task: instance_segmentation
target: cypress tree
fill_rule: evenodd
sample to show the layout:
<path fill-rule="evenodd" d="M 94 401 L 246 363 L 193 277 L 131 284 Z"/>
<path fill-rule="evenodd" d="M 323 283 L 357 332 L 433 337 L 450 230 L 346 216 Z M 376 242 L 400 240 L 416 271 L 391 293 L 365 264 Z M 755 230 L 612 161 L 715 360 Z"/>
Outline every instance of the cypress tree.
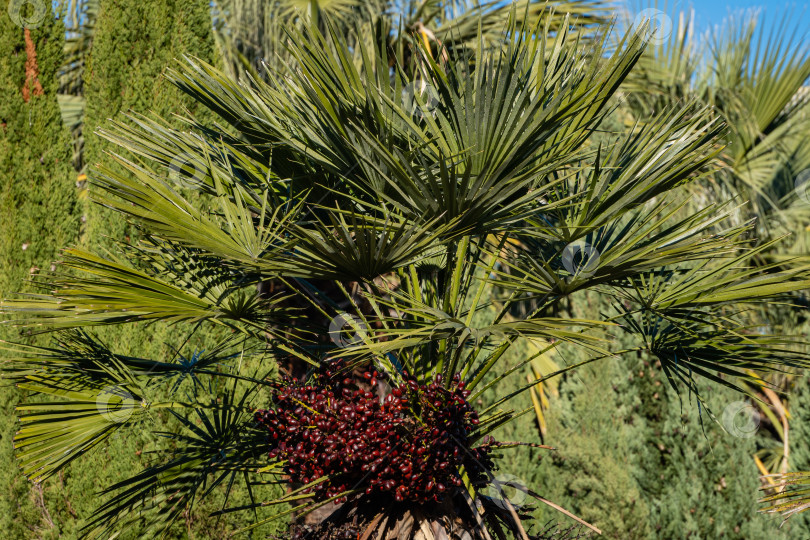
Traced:
<path fill-rule="evenodd" d="M 71 143 L 69 134 L 63 126 L 56 97 L 56 71 L 61 62 L 64 31 L 61 23 L 48 17 L 39 27 L 23 29 L 6 16 L 0 18 L 0 50 L 5 51 L 0 58 L 0 111 L 0 199 L 3 211 L 0 218 L 0 264 L 3 270 L 0 280 L 0 297 L 19 290 L 30 269 L 49 265 L 57 250 L 74 240 L 78 222 L 73 216 L 75 201 L 75 184 L 71 164 Z"/>
<path fill-rule="evenodd" d="M 633 426 L 624 424 L 622 415 L 616 413 L 617 402 L 610 383 L 622 367 L 610 360 L 602 360 L 593 369 L 581 368 L 560 382 L 560 396 L 552 399 L 546 417 L 548 428 L 546 440 L 541 440 L 535 414 L 526 414 L 497 431 L 496 438 L 505 441 L 520 441 L 550 445 L 556 450 L 539 449 L 503 450 L 510 456 L 496 473 L 501 481 L 514 481 L 534 491 L 601 529 L 604 538 L 620 540 L 639 540 L 653 538 L 649 526 L 649 511 L 637 485 L 628 457 L 632 455 L 637 437 Z M 510 494 L 508 487 L 505 492 L 513 503 L 532 506 L 536 526 L 556 521 L 564 526 L 577 524 L 555 510 L 516 490 Z M 483 409 L 501 397 L 516 391 L 525 384 L 526 377 L 513 374 L 495 383 L 477 405 Z M 498 372 L 502 374 L 533 353 L 522 343 L 516 343 L 502 359 Z M 580 361 L 579 351 L 569 347 L 551 356 L 560 368 Z M 525 392 L 511 401 L 509 408 L 518 411 L 532 408 L 531 397 Z M 476 315 L 473 325 L 489 323 Z"/>
<path fill-rule="evenodd" d="M 110 161 L 104 154 L 114 147 L 95 134 L 95 130 L 104 126 L 109 119 L 130 111 L 169 119 L 186 111 L 196 116 L 196 106 L 162 76 L 165 70 L 184 55 L 190 55 L 211 63 L 214 57 L 214 41 L 209 3 L 204 0 L 115 0 L 101 3 L 93 45 L 85 75 L 86 112 L 85 121 L 85 161 L 91 169 L 99 162 Z M 131 232 L 122 219 L 94 205 L 88 211 L 86 242 L 95 243 L 104 235 L 120 241 Z"/>
<path fill-rule="evenodd" d="M 719 538 L 730 539 L 768 538 L 772 540 L 808 538 L 792 521 L 780 528 L 780 518 L 758 514 L 759 474 L 753 460 L 757 438 L 730 434 L 723 428 L 723 411 L 743 399 L 742 395 L 722 386 L 701 384 L 701 392 L 709 412 L 684 393 L 679 397 L 670 387 L 656 360 L 644 354 L 625 354 L 620 358 L 604 360 L 564 377 L 559 386 L 561 396 L 551 402 L 546 443 L 556 447 L 556 451 L 541 453 L 541 464 L 516 464 L 515 476 L 533 478 L 533 486 L 543 490 L 547 497 L 604 530 L 606 538 L 643 539 Z M 593 313 L 596 302 L 590 297 L 573 298 L 573 315 L 584 318 Z M 791 440 L 810 440 L 810 428 L 793 426 L 801 421 L 795 418 L 791 425 Z M 810 412 L 810 388 L 801 404 L 793 405 L 794 417 L 799 409 Z M 618 348 L 638 346 L 633 336 L 619 336 Z M 570 365 L 585 359 L 561 348 L 568 357 L 558 363 Z M 797 460 L 802 452 L 794 453 L 792 446 L 791 469 L 804 470 Z M 552 512 L 542 512 L 539 519 L 550 519 Z M 805 468 L 810 470 L 810 451 Z"/>
<path fill-rule="evenodd" d="M 654 534 L 652 510 L 646 497 L 637 481 L 637 470 L 634 456 L 638 454 L 640 436 L 648 428 L 642 423 L 630 421 L 615 391 L 615 384 L 626 372 L 621 361 L 606 359 L 600 363 L 565 376 L 559 385 L 560 396 L 552 402 L 548 422 L 548 443 L 557 449 L 543 457 L 540 467 L 542 485 L 548 498 L 601 529 L 605 538 L 620 540 L 641 540 L 662 538 Z M 553 511 L 546 510 L 542 517 L 547 520 L 553 515 Z M 577 362 L 572 356 L 566 363 L 558 356 L 561 365 Z M 575 352 L 569 349 L 563 352 L 563 356 L 571 355 Z"/>
<path fill-rule="evenodd" d="M 743 395 L 720 385 L 701 384 L 701 393 L 707 408 L 700 407 L 686 395 L 679 397 L 670 389 L 657 361 L 643 356 L 625 362 L 627 375 L 615 383 L 617 397 L 627 415 L 626 421 L 640 424 L 638 450 L 632 457 L 638 484 L 650 508 L 652 538 L 695 538 L 699 537 L 732 539 L 769 538 L 773 540 L 788 538 L 789 527 L 779 528 L 780 520 L 758 513 L 759 473 L 754 464 L 756 421 L 737 417 L 745 413 L 737 406 L 743 402 Z"/>
<path fill-rule="evenodd" d="M 57 88 L 56 72 L 62 60 L 64 28 L 49 9 L 50 2 L 42 2 L 37 8 L 45 10 L 19 13 L 12 9 L 13 18 L 6 15 L 5 3 L 0 16 L 0 110 L 0 298 L 7 298 L 19 291 L 33 289 L 26 281 L 36 274 L 49 271 L 59 249 L 75 241 L 78 230 L 74 173 L 71 164 L 71 139 L 62 122 L 56 96 Z M 17 427 L 13 412 L 20 393 L 6 383 L 0 386 L 0 475 L 0 528 L 5 538 L 26 538 L 36 529 L 43 538 L 53 526 L 46 502 L 51 485 L 33 486 L 20 475 L 13 458 L 11 440 Z M 20 340 L 20 333 L 0 323 L 0 340 Z M 23 9 L 36 7 L 29 3 Z"/>

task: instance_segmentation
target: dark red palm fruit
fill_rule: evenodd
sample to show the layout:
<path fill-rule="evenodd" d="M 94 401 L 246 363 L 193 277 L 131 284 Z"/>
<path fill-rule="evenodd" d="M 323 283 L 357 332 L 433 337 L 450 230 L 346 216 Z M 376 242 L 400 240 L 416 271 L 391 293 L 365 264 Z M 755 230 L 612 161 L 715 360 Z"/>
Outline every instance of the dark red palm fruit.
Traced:
<path fill-rule="evenodd" d="M 443 500 L 448 486 L 463 486 L 458 470 L 462 464 L 474 481 L 483 480 L 485 469 L 491 468 L 491 441 L 475 448 L 471 447 L 469 436 L 478 422 L 478 416 L 466 399 L 469 394 L 457 374 L 448 388 L 442 387 L 443 378 L 438 376 L 428 384 L 421 384 L 409 375 L 381 401 L 371 392 L 358 388 L 353 379 L 344 376 L 345 365 L 338 360 L 317 373 L 308 385 L 286 378 L 273 387 L 276 392 L 276 408 L 255 413 L 256 423 L 268 432 L 269 457 L 287 461 L 285 471 L 294 482 L 304 484 L 324 476 L 330 479 L 308 490 L 318 501 L 334 497 L 349 489 L 358 489 L 368 495 L 376 493 L 388 494 L 397 500 L 424 503 Z M 375 371 L 366 371 L 361 377 L 373 383 L 382 375 Z"/>

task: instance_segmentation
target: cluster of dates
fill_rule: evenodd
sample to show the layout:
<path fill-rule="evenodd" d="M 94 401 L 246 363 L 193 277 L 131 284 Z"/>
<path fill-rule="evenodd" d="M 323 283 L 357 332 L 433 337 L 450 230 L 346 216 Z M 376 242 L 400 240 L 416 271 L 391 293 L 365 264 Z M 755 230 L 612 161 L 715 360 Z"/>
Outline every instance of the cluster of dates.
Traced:
<path fill-rule="evenodd" d="M 471 481 L 477 483 L 486 478 L 486 470 L 491 468 L 492 440 L 473 449 L 468 436 L 479 422 L 478 416 L 466 399 L 470 393 L 456 375 L 446 389 L 440 374 L 430 384 L 420 384 L 405 372 L 403 382 L 382 399 L 376 393 L 360 387 L 355 379 L 345 376 L 343 361 L 337 360 L 320 370 L 308 384 L 285 378 L 276 385 L 276 405 L 273 409 L 256 411 L 257 423 L 269 432 L 270 457 L 286 461 L 285 471 L 294 483 L 308 484 L 324 477 L 328 479 L 306 489 L 317 500 L 325 500 L 351 490 L 361 490 L 367 495 L 378 493 L 389 494 L 399 501 L 422 503 L 442 500 L 445 495 L 463 485 L 458 468 L 463 465 Z M 362 374 L 372 390 L 384 376 L 371 369 Z M 337 502 L 346 502 L 343 495 Z"/>

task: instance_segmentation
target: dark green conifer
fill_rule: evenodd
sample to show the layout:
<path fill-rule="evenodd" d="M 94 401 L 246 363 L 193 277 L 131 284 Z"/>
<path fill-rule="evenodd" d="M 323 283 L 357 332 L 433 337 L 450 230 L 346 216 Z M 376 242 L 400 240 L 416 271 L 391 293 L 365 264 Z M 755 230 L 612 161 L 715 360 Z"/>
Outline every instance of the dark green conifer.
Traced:
<path fill-rule="evenodd" d="M 92 50 L 85 74 L 86 113 L 85 120 L 85 162 L 89 165 L 91 178 L 93 167 L 100 162 L 108 162 L 105 152 L 112 151 L 112 145 L 95 133 L 99 128 L 103 128 L 111 117 L 121 121 L 122 113 L 131 112 L 170 119 L 187 111 L 204 121 L 191 101 L 163 77 L 163 73 L 175 64 L 175 60 L 187 55 L 211 62 L 214 56 L 214 42 L 209 3 L 203 0 L 122 0 L 101 3 Z M 86 238 L 91 242 L 104 235 L 120 241 L 130 232 L 123 220 L 100 208 L 89 208 L 89 217 Z"/>
<path fill-rule="evenodd" d="M 76 210 L 75 177 L 71 164 L 71 139 L 62 122 L 56 96 L 57 86 L 56 73 L 62 59 L 64 27 L 49 11 L 36 12 L 32 3 L 25 4 L 21 13 L 13 9 L 10 17 L 4 3 L 0 12 L 0 152 L 0 298 L 7 298 L 17 291 L 33 291 L 27 280 L 39 273 L 48 272 L 60 249 L 75 241 L 79 222 Z M 25 480 L 13 463 L 11 439 L 18 426 L 14 418 L 14 407 L 21 395 L 6 382 L 0 388 L 0 477 L 0 529 L 4 538 L 27 538 L 32 532 L 27 528 L 48 529 L 48 506 L 39 507 L 44 487 L 34 486 Z M 0 340 L 21 339 L 19 332 L 0 323 Z M 50 4 L 42 1 L 43 10 Z"/>

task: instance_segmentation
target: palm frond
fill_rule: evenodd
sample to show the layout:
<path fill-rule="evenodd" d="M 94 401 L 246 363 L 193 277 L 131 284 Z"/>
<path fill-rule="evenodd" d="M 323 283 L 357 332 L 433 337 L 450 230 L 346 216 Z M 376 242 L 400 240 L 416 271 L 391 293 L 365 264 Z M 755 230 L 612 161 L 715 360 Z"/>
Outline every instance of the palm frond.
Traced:
<path fill-rule="evenodd" d="M 810 472 L 789 472 L 791 473 L 767 475 L 763 478 L 775 480 L 774 484 L 761 488 L 775 491 L 774 493 L 764 496 L 759 502 L 765 506 L 759 511 L 767 513 L 779 514 L 786 520 L 793 516 L 801 513 L 810 508 Z"/>
<path fill-rule="evenodd" d="M 252 414 L 246 404 L 251 391 L 236 393 L 235 387 L 220 392 L 219 403 L 213 402 L 205 406 L 204 402 L 193 408 L 187 416 L 174 411 L 170 411 L 182 428 L 181 433 L 164 433 L 175 441 L 184 450 L 165 462 L 148 468 L 139 474 L 106 488 L 103 494 L 111 497 L 96 510 L 82 532 L 89 538 L 105 537 L 137 521 L 144 523 L 146 531 L 158 537 L 164 537 L 172 523 L 198 500 L 206 497 L 218 486 L 227 481 L 248 481 L 247 472 L 260 468 L 265 461 L 257 450 L 264 436 L 251 427 Z"/>
<path fill-rule="evenodd" d="M 2 311 L 18 315 L 14 322 L 25 326 L 34 325 L 43 329 L 52 329 L 143 321 L 161 320 L 173 323 L 207 321 L 239 329 L 243 332 L 260 332 L 271 316 L 273 301 L 280 302 L 279 298 L 269 300 L 260 298 L 257 291 L 248 287 L 256 283 L 257 277 L 244 276 L 243 280 L 234 282 L 234 274 L 198 252 L 184 250 L 177 245 L 164 244 L 152 252 L 142 249 L 130 248 L 138 257 L 149 263 L 148 270 L 128 265 L 116 258 L 105 258 L 77 248 L 64 251 L 64 266 L 79 270 L 82 274 L 54 278 L 50 285 L 54 290 L 52 295 L 30 295 L 26 298 L 2 302 Z"/>

